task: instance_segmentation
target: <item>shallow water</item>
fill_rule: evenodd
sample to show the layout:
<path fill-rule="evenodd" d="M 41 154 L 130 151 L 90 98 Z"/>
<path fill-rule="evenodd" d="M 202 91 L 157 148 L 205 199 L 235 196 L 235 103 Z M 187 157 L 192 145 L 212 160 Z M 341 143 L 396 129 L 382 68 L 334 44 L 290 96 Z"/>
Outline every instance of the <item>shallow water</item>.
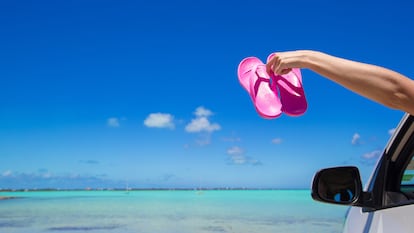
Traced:
<path fill-rule="evenodd" d="M 188 233 L 192 232 L 209 233 L 239 232 L 243 233 L 258 232 L 262 233 L 289 232 L 305 232 L 332 233 L 341 232 L 346 211 L 346 207 L 325 204 L 316 202 L 311 199 L 309 190 L 237 190 L 227 191 L 221 190 L 213 191 L 206 191 L 69 191 L 0 193 L 3 196 L 16 196 L 21 198 L 0 201 L 0 233 L 69 233 L 74 232 L 119 233 Z"/>

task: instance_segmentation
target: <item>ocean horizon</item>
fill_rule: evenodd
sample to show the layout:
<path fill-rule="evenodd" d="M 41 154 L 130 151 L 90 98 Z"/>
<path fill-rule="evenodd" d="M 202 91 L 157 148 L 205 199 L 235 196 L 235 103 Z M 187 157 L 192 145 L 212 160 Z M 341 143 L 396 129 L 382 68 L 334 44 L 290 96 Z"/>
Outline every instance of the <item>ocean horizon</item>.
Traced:
<path fill-rule="evenodd" d="M 325 204 L 313 201 L 310 195 L 310 190 L 268 190 L 251 189 L 247 190 L 237 189 L 226 190 L 222 189 L 164 189 L 146 190 L 82 190 L 58 191 L 54 190 L 38 191 L 30 191 L 0 192 L 0 196 L 6 196 L 15 198 L 0 201 L 0 233 L 60 233 L 83 232 L 110 233 L 188 233 L 192 232 L 211 233 L 239 232 L 243 233 L 258 232 L 262 233 L 279 232 L 303 232 L 334 233 L 341 232 L 348 207 Z"/>
<path fill-rule="evenodd" d="M 151 187 L 145 188 L 125 187 L 97 188 L 87 187 L 85 188 L 0 188 L 0 193 L 15 192 L 23 192 L 56 191 L 151 191 L 155 190 L 166 191 L 171 191 L 178 190 L 176 191 L 184 190 L 182 191 L 201 190 L 232 190 L 282 190 L 309 190 L 305 188 L 259 188 L 237 187 L 215 187 L 211 188 L 207 187 L 189 187 L 191 188 L 185 187 Z"/>

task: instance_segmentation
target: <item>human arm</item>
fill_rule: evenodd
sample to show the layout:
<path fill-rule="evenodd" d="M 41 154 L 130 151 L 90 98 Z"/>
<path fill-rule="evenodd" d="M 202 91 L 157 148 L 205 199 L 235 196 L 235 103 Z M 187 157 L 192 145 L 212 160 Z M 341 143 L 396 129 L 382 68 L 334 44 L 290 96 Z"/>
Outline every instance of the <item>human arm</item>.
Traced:
<path fill-rule="evenodd" d="M 335 82 L 356 93 L 386 106 L 395 109 L 404 111 L 414 115 L 414 81 L 401 74 L 386 68 L 378 66 L 349 60 L 329 55 L 321 52 L 306 50 L 282 52 L 276 54 L 267 64 L 267 71 L 277 74 L 282 74 L 288 72 L 293 68 L 307 68 Z"/>

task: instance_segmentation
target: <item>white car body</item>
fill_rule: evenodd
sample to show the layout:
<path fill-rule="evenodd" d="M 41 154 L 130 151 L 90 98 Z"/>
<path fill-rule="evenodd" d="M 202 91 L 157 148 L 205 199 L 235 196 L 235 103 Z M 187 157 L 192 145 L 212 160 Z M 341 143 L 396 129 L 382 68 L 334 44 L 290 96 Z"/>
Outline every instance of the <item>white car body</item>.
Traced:
<path fill-rule="evenodd" d="M 357 167 L 340 167 L 324 169 L 315 174 L 312 189 L 312 196 L 315 200 L 334 204 L 349 205 L 350 207 L 346 217 L 343 233 L 403 233 L 414 232 L 414 121 L 414 117 L 406 114 L 402 119 L 398 127 L 385 148 L 382 156 L 379 160 L 366 187 L 363 190 Z"/>
<path fill-rule="evenodd" d="M 406 205 L 404 206 L 396 207 L 387 209 L 364 213 L 360 207 L 351 207 L 346 220 L 344 229 L 344 233 L 402 233 L 414 232 L 414 221 L 412 218 L 414 211 L 414 205 Z"/>

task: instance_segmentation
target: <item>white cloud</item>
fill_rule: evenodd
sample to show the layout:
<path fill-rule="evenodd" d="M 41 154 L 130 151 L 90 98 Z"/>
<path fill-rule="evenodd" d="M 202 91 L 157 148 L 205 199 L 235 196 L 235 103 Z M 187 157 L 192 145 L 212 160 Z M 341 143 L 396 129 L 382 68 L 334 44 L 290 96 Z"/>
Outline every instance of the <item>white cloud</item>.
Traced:
<path fill-rule="evenodd" d="M 234 146 L 232 147 L 227 150 L 227 154 L 230 155 L 240 155 L 244 153 L 244 150 L 241 148 L 237 146 Z"/>
<path fill-rule="evenodd" d="M 246 157 L 242 155 L 232 155 L 231 158 L 233 164 L 239 165 L 246 164 L 247 162 Z"/>
<path fill-rule="evenodd" d="M 237 146 L 233 146 L 227 150 L 227 153 L 230 157 L 232 164 L 241 165 L 241 164 L 245 164 L 247 161 L 246 157 L 242 154 L 244 154 L 244 150 L 241 148 Z"/>
<path fill-rule="evenodd" d="M 244 155 L 244 150 L 241 148 L 237 146 L 233 146 L 227 150 L 227 154 L 229 155 L 231 162 L 231 164 L 236 165 L 242 165 L 249 164 L 255 166 L 261 165 L 263 164 L 259 161 L 255 159 L 253 159 Z"/>
<path fill-rule="evenodd" d="M 110 117 L 112 118 L 108 118 L 107 121 L 107 125 L 110 127 L 116 128 L 120 126 L 120 124 L 119 119 L 115 117 Z"/>
<path fill-rule="evenodd" d="M 10 170 L 6 170 L 8 171 L 4 171 L 2 174 L 3 177 L 8 177 L 12 176 L 12 171 Z"/>
<path fill-rule="evenodd" d="M 389 135 L 393 135 L 396 129 L 394 128 L 390 129 L 389 128 L 388 133 Z"/>
<path fill-rule="evenodd" d="M 216 131 L 221 129 L 221 127 L 219 124 L 215 123 L 211 123 L 207 118 L 208 117 L 199 117 L 194 119 L 185 127 L 185 129 L 186 131 L 191 133 L 198 132 L 206 131 L 207 132 L 211 132 Z"/>
<path fill-rule="evenodd" d="M 369 160 L 378 159 L 381 155 L 381 151 L 377 150 L 370 152 L 363 155 L 361 156 L 365 159 Z"/>
<path fill-rule="evenodd" d="M 360 138 L 362 137 L 357 133 L 356 132 L 353 136 L 351 141 L 352 145 L 357 145 L 361 144 Z"/>
<path fill-rule="evenodd" d="M 221 129 L 220 125 L 216 123 L 211 123 L 208 117 L 214 114 L 210 111 L 211 110 L 205 108 L 201 106 L 202 107 L 198 107 L 194 113 L 196 117 L 196 118 L 192 119 L 190 123 L 186 125 L 185 130 L 190 133 L 207 132 L 211 133 L 212 132 L 217 131 Z"/>
<path fill-rule="evenodd" d="M 175 128 L 174 121 L 173 123 L 174 118 L 171 114 L 161 113 L 153 113 L 149 115 L 148 116 L 144 121 L 144 125 L 151 128 L 166 128 L 173 129 Z"/>
<path fill-rule="evenodd" d="M 197 117 L 208 117 L 214 114 L 210 111 L 210 110 L 203 107 L 203 106 L 199 106 L 201 107 L 198 107 L 194 113 L 196 116 Z"/>
<path fill-rule="evenodd" d="M 275 144 L 281 144 L 282 143 L 282 139 L 280 138 L 274 138 L 273 140 L 272 138 L 272 143 Z"/>
<path fill-rule="evenodd" d="M 185 131 L 188 133 L 197 133 L 197 137 L 199 138 L 195 140 L 195 141 L 198 146 L 204 146 L 210 144 L 211 144 L 211 137 L 213 132 L 221 129 L 220 125 L 216 123 L 212 123 L 209 118 L 209 117 L 214 114 L 210 110 L 203 107 L 199 107 L 194 111 L 195 118 L 192 119 L 190 123 L 188 123 L 185 127 Z"/>

